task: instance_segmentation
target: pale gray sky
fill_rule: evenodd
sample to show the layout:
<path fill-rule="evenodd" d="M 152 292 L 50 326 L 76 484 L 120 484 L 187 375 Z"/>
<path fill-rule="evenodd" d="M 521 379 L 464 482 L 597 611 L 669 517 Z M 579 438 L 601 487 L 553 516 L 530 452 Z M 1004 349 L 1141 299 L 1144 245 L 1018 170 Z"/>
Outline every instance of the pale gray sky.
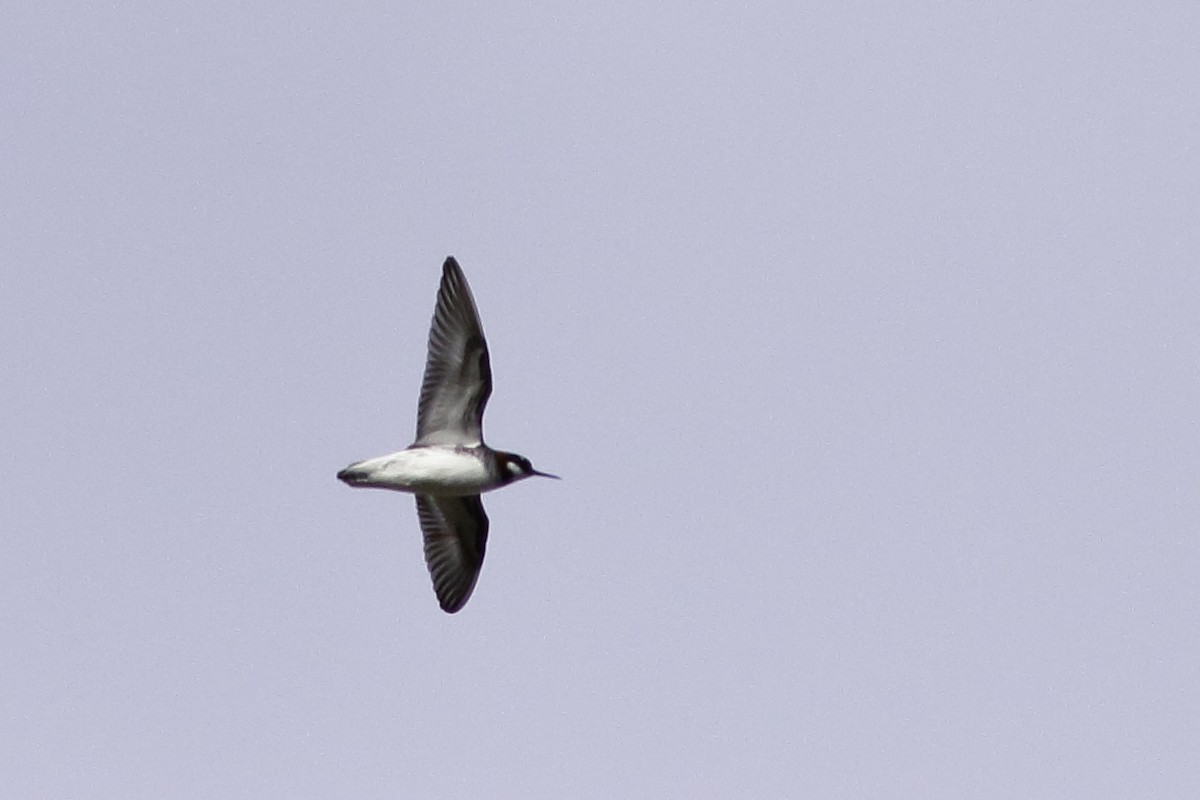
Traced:
<path fill-rule="evenodd" d="M 1038 4 L 1001 8 L 924 3 L 698 7 L 694 4 L 142 4 L 15 4 L 0 31 L 0 520 L 0 749 L 5 796 L 98 798 L 561 797 L 1182 798 L 1200 795 L 1200 432 L 1200 148 L 1200 13 L 1189 5 Z M 448 253 L 462 261 L 481 310 L 496 379 L 485 433 L 566 480 L 523 483 L 488 498 L 493 530 L 478 591 L 457 617 L 439 612 L 424 565 L 412 498 L 347 489 L 333 477 L 345 463 L 409 443 L 440 263 Z"/>

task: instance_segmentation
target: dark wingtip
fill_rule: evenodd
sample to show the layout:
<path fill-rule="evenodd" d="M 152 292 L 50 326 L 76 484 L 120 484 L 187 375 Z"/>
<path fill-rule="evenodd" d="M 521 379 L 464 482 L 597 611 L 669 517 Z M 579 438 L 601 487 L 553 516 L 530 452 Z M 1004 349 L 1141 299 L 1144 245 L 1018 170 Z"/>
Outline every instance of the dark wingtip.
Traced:
<path fill-rule="evenodd" d="M 341 470 L 337 473 L 337 479 L 348 484 L 352 484 L 362 477 L 361 473 L 355 471 L 353 467 L 348 467 Z"/>
<path fill-rule="evenodd" d="M 435 584 L 435 593 L 440 609 L 449 614 L 454 614 L 462 609 L 470 598 L 472 591 L 467 591 L 464 597 L 463 593 L 445 589 L 440 592 Z"/>

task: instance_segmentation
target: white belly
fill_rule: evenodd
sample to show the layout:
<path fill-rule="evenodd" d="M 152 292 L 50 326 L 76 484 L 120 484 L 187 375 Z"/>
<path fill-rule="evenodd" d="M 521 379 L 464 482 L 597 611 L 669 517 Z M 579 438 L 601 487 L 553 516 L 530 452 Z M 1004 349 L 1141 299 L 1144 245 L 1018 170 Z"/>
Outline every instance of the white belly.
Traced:
<path fill-rule="evenodd" d="M 354 472 L 354 485 L 390 489 L 415 493 L 437 495 L 461 495 L 476 494 L 489 488 L 489 475 L 482 462 L 471 453 L 434 447 L 426 447 L 405 450 L 357 463 L 348 469 Z"/>

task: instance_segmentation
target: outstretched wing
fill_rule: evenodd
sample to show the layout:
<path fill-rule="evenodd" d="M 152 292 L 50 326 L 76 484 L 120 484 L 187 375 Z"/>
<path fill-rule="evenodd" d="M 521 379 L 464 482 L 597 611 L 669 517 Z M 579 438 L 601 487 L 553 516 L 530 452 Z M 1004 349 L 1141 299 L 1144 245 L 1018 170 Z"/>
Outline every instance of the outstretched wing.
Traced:
<path fill-rule="evenodd" d="M 479 495 L 457 496 L 438 496 L 418 494 L 416 500 L 419 519 L 423 533 L 425 558 L 441 608 L 448 613 L 455 613 L 463 607 L 472 593 L 484 559 L 489 522 Z"/>
<path fill-rule="evenodd" d="M 492 390 L 492 382 L 488 350 L 472 295 L 461 269 L 453 256 L 445 261 L 428 343 L 428 354 L 419 403 L 416 445 L 445 444 L 472 446 L 482 443 L 482 416 Z"/>

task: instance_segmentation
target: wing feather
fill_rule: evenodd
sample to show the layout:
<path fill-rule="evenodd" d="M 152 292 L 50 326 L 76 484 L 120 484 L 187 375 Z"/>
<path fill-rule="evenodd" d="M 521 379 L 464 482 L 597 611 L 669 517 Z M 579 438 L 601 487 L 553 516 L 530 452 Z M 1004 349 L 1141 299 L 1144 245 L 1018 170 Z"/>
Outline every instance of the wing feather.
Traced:
<path fill-rule="evenodd" d="M 416 498 L 418 514 L 424 537 L 425 558 L 441 608 L 448 613 L 455 613 L 463 607 L 471 595 L 481 569 L 485 553 L 489 522 L 479 495 L 457 496 L 438 496 L 418 494 Z"/>
<path fill-rule="evenodd" d="M 492 380 L 488 350 L 472 294 L 460 267 L 454 257 L 448 257 L 445 262 L 429 336 L 427 361 L 420 395 L 416 444 L 448 444 L 472 446 L 482 443 L 482 417 L 492 390 Z"/>

